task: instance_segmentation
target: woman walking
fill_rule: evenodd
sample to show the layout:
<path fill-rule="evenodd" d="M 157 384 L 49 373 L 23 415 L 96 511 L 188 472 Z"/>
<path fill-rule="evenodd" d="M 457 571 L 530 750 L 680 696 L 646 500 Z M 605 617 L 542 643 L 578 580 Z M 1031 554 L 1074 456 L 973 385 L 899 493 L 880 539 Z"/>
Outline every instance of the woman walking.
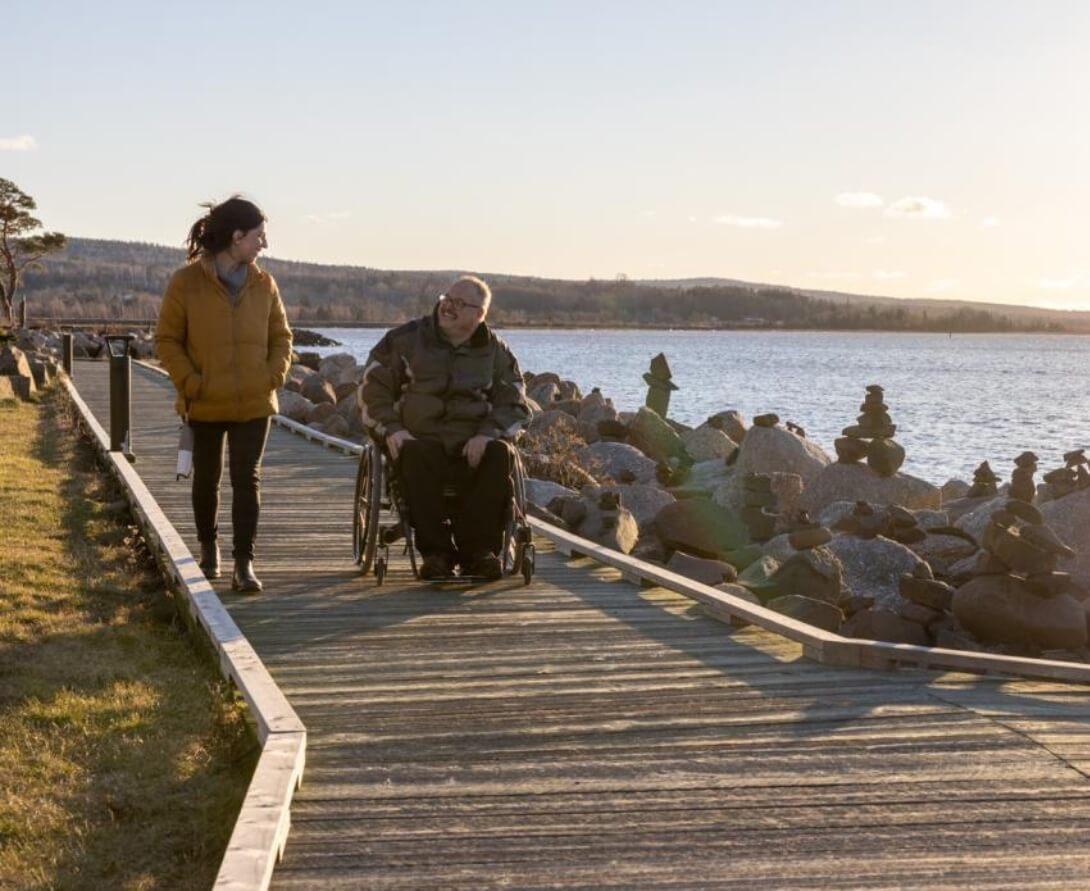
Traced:
<path fill-rule="evenodd" d="M 173 273 L 163 298 L 155 337 L 157 353 L 177 389 L 176 409 L 189 423 L 194 433 L 192 502 L 201 549 L 200 566 L 209 579 L 220 577 L 218 534 L 219 487 L 226 439 L 233 496 L 233 589 L 253 593 L 263 588 L 252 567 L 260 503 L 260 467 L 271 416 L 279 411 L 275 392 L 285 381 L 291 358 L 292 336 L 275 280 L 255 264 L 259 253 L 267 246 L 264 214 L 252 203 L 237 196 L 217 205 L 204 205 L 209 211 L 189 230 L 187 264 Z"/>

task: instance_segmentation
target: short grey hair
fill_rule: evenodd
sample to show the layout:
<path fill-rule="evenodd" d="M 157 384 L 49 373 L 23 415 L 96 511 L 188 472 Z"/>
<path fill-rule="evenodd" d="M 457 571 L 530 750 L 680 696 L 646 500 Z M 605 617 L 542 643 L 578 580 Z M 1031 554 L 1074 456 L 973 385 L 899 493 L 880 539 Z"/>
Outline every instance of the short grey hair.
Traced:
<path fill-rule="evenodd" d="M 478 276 L 467 274 L 459 277 L 454 284 L 468 283 L 475 287 L 485 305 L 490 305 L 492 297 L 492 293 L 488 284 Z"/>

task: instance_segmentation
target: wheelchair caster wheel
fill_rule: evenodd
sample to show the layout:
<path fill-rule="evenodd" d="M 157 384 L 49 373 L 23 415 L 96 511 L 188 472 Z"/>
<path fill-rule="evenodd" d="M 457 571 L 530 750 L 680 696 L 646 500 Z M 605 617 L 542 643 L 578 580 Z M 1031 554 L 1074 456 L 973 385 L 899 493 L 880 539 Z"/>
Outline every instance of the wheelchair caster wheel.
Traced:
<path fill-rule="evenodd" d="M 533 546 L 527 546 L 523 555 L 521 569 L 524 582 L 524 585 L 529 585 L 533 577 L 535 566 L 535 558 Z"/>
<path fill-rule="evenodd" d="M 374 569 L 376 580 L 376 584 L 380 586 L 383 584 L 387 569 L 387 565 L 386 561 L 382 556 L 375 560 Z"/>

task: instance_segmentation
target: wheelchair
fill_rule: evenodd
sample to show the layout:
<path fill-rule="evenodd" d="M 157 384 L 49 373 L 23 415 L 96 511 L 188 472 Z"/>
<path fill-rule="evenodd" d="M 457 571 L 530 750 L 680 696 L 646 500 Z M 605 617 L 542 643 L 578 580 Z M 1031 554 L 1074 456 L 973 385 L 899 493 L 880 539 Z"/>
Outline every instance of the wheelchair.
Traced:
<path fill-rule="evenodd" d="M 353 527 L 353 556 L 363 575 L 373 571 L 377 585 L 382 585 L 390 566 L 390 546 L 402 540 L 415 579 L 419 577 L 413 529 L 407 503 L 393 462 L 384 445 L 372 436 L 368 436 L 361 454 L 356 476 Z M 527 503 L 524 467 L 518 449 L 508 442 L 511 450 L 513 491 L 505 514 L 503 541 L 500 557 L 505 577 L 521 574 L 524 584 L 529 585 L 535 572 L 535 548 L 526 512 Z M 452 487 L 444 489 L 444 499 L 451 505 L 457 493 Z M 470 581 L 472 577 L 452 576 L 442 581 Z"/>

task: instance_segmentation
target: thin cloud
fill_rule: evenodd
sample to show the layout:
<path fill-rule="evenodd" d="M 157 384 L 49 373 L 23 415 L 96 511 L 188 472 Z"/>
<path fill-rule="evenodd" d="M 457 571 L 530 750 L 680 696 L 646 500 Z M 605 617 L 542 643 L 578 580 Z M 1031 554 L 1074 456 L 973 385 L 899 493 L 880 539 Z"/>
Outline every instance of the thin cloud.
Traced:
<path fill-rule="evenodd" d="M 872 275 L 875 279 L 884 281 L 889 280 L 893 280 L 903 278 L 907 275 L 906 271 L 877 269 L 872 272 Z"/>
<path fill-rule="evenodd" d="M 31 151 L 37 148 L 36 140 L 31 136 L 27 134 L 23 134 L 15 137 L 0 137 L 0 151 Z"/>
<path fill-rule="evenodd" d="M 784 224 L 782 220 L 764 217 L 751 217 L 729 214 L 723 214 L 712 219 L 717 224 L 744 228 L 773 229 L 781 227 Z"/>
<path fill-rule="evenodd" d="M 958 280 L 950 278 L 948 279 L 940 279 L 930 282 L 925 289 L 926 292 L 934 294 L 943 293 L 953 290 L 958 284 Z"/>
<path fill-rule="evenodd" d="M 944 219 L 952 216 L 948 207 L 943 201 L 922 196 L 908 196 L 893 202 L 884 210 L 887 216 L 898 218 L 933 219 Z"/>
<path fill-rule="evenodd" d="M 842 207 L 855 208 L 871 208 L 883 206 L 884 202 L 880 195 L 870 192 L 844 192 L 835 196 L 835 202 Z"/>

